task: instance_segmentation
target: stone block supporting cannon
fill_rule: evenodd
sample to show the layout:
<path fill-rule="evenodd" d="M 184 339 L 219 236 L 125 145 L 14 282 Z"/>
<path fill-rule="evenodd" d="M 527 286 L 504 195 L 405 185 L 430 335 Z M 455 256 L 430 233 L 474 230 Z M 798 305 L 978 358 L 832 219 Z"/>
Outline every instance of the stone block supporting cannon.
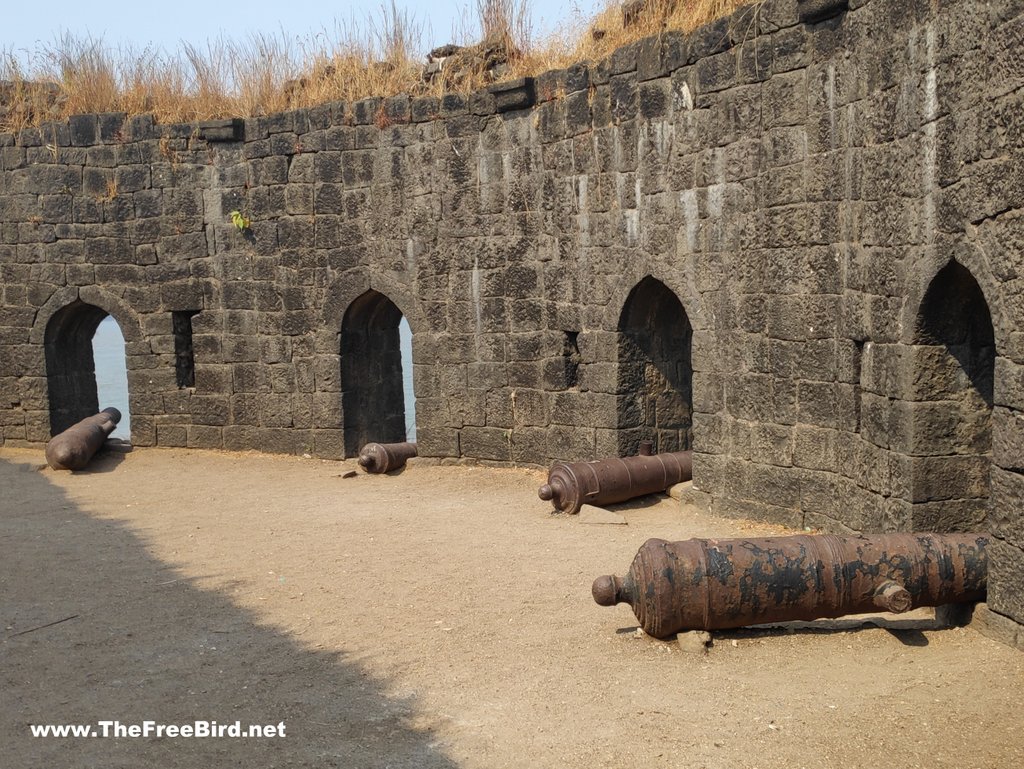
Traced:
<path fill-rule="evenodd" d="M 644 632 L 661 639 L 681 631 L 726 629 L 758 624 L 827 618 L 880 610 L 900 613 L 914 608 L 984 600 L 987 580 L 986 535 L 977 534 L 925 534 L 921 533 L 850 537 L 831 535 L 803 535 L 749 539 L 694 539 L 678 542 L 650 539 L 641 547 L 625 577 L 603 576 L 593 582 L 592 595 L 599 605 L 630 604 Z"/>
<path fill-rule="evenodd" d="M 692 479 L 692 452 L 688 451 L 651 455 L 648 443 L 637 456 L 570 463 L 557 462 L 549 472 L 548 481 L 537 490 L 540 499 L 552 502 L 558 511 L 571 514 L 577 514 L 584 504 L 599 505 L 611 504 L 654 493 L 663 492 L 671 486 Z"/>
<path fill-rule="evenodd" d="M 384 473 L 404 467 L 408 459 L 417 456 L 417 444 L 412 442 L 382 444 L 378 443 L 369 443 L 362 447 L 359 454 L 358 463 L 366 472 L 376 474 Z"/>
<path fill-rule="evenodd" d="M 86 418 L 73 425 L 50 440 L 45 448 L 45 457 L 50 467 L 56 470 L 79 470 L 85 468 L 113 431 L 121 419 L 121 412 L 114 407 L 109 407 L 92 416 Z"/>

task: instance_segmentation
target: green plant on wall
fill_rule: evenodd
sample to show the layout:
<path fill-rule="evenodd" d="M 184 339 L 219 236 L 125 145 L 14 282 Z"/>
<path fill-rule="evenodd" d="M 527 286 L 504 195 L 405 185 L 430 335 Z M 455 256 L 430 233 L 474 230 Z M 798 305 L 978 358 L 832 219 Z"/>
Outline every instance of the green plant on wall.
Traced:
<path fill-rule="evenodd" d="M 251 225 L 251 221 L 250 218 L 244 215 L 238 210 L 234 210 L 230 212 L 231 221 L 238 230 L 243 232 L 249 229 Z"/>

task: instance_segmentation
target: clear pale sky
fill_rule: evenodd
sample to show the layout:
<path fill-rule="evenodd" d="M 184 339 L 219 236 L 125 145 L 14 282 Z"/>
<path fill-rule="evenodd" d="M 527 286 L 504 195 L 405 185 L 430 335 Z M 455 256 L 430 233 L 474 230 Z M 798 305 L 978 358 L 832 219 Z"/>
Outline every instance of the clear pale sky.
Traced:
<path fill-rule="evenodd" d="M 113 0 L 94 2 L 78 0 L 48 0 L 38 4 L 24 0 L 8 0 L 0 16 L 0 52 L 12 52 L 20 59 L 25 59 L 25 52 L 53 42 L 65 31 L 84 37 L 100 38 L 114 48 L 127 42 L 137 49 L 151 43 L 172 52 L 178 49 L 181 40 L 198 44 L 224 36 L 241 40 L 254 33 L 281 34 L 305 38 L 353 18 L 363 23 L 369 13 L 380 17 L 381 0 L 349 0 L 339 3 L 310 0 L 170 0 L 166 2 Z M 424 29 L 424 50 L 452 41 L 452 31 L 465 15 L 474 18 L 475 2 L 436 0 L 396 0 L 396 5 L 407 10 Z M 531 0 L 534 35 L 548 34 L 575 13 L 589 17 L 605 5 L 604 0 L 573 0 L 567 3 Z"/>

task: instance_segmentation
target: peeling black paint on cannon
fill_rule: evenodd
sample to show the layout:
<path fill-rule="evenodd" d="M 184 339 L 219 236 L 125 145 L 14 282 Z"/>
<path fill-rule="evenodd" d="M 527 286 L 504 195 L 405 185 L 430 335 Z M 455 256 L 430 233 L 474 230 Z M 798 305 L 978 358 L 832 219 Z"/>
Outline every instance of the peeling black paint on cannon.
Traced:
<path fill-rule="evenodd" d="M 959 546 L 959 555 L 964 567 L 964 581 L 973 584 L 984 581 L 987 573 L 987 560 L 984 556 L 984 544 L 988 539 L 984 537 L 977 537 L 974 546 L 963 544 Z"/>
<path fill-rule="evenodd" d="M 713 548 L 708 551 L 707 566 L 707 574 L 709 578 L 713 578 L 723 585 L 727 584 L 734 572 L 732 561 L 717 548 Z"/>
<path fill-rule="evenodd" d="M 662 572 L 663 576 L 669 585 L 674 585 L 674 570 L 670 567 L 666 567 Z"/>
<path fill-rule="evenodd" d="M 779 548 L 763 548 L 750 541 L 740 541 L 738 545 L 748 551 L 752 560 L 751 564 L 739 582 L 740 598 L 741 605 L 749 605 L 756 611 L 760 610 L 763 598 L 777 607 L 797 600 L 809 591 L 808 576 L 811 572 L 807 565 L 808 555 L 806 547 L 801 544 L 795 552 L 791 553 Z M 731 542 L 727 548 L 730 557 L 733 552 L 733 546 Z M 721 545 L 709 550 L 714 553 Z"/>
<path fill-rule="evenodd" d="M 948 553 L 939 554 L 938 563 L 940 578 L 944 581 L 948 581 L 953 579 L 955 575 L 955 570 L 952 558 Z"/>
<path fill-rule="evenodd" d="M 904 611 L 914 607 L 983 600 L 987 580 L 986 537 L 971 534 L 929 535 L 890 534 L 868 537 L 813 536 L 809 535 L 743 540 L 689 540 L 677 543 L 650 539 L 639 551 L 626 577 L 602 576 L 593 583 L 593 596 L 599 604 L 629 603 L 646 633 L 663 638 L 682 630 L 714 630 L 766 623 L 832 617 L 879 610 Z"/>

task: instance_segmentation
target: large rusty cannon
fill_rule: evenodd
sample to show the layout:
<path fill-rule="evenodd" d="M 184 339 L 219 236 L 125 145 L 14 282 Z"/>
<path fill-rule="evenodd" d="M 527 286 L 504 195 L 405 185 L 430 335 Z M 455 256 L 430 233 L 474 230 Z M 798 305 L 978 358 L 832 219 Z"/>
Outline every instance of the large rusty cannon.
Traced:
<path fill-rule="evenodd" d="M 384 473 L 403 467 L 409 458 L 417 457 L 417 444 L 412 442 L 383 444 L 375 443 L 366 444 L 360 451 L 358 463 L 366 472 L 375 474 Z"/>
<path fill-rule="evenodd" d="M 570 463 L 558 462 L 550 469 L 547 482 L 538 489 L 540 499 L 552 502 L 558 511 L 576 515 L 584 504 L 600 505 L 616 503 L 653 493 L 663 492 L 672 485 L 692 479 L 692 452 L 688 451 L 651 455 L 648 443 L 637 456 Z"/>
<path fill-rule="evenodd" d="M 984 600 L 987 581 L 986 536 L 978 534 L 889 534 L 873 536 L 802 535 L 753 539 L 694 539 L 678 542 L 650 539 L 641 547 L 625 577 L 603 576 L 593 582 L 592 595 L 599 605 L 630 604 L 645 633 L 661 639 L 683 630 L 717 630 L 757 624 L 836 617 L 879 610 L 902 612 L 918 607 Z"/>
<path fill-rule="evenodd" d="M 92 416 L 85 418 L 51 439 L 47 444 L 45 451 L 45 457 L 50 467 L 56 470 L 79 470 L 85 467 L 114 430 L 121 419 L 121 412 L 114 407 L 109 407 Z"/>

